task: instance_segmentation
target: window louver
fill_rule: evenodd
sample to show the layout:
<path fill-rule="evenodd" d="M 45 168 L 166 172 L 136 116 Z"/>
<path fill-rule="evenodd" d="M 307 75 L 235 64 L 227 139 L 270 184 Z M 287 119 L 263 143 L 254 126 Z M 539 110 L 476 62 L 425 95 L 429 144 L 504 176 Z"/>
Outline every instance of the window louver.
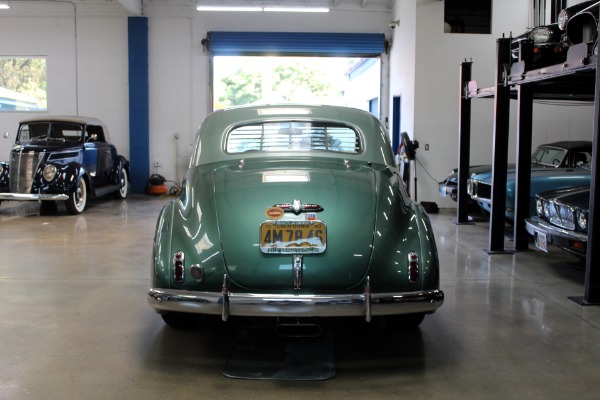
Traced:
<path fill-rule="evenodd" d="M 237 127 L 230 132 L 227 138 L 226 149 L 227 153 L 242 153 L 252 151 L 324 151 L 359 154 L 362 150 L 360 139 L 356 131 L 350 127 L 341 125 L 293 122 L 278 123 L 271 123 L 248 125 Z"/>

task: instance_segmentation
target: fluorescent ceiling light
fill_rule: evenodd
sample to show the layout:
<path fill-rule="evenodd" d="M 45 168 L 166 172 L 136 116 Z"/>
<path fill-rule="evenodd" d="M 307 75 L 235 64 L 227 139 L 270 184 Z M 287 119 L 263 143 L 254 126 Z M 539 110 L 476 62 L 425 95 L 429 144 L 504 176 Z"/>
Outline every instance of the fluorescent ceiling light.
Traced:
<path fill-rule="evenodd" d="M 6 1 L 0 1 L 0 9 L 10 9 L 11 6 L 10 2 Z"/>
<path fill-rule="evenodd" d="M 324 13 L 329 12 L 329 9 L 325 7 L 264 7 L 264 12 L 305 12 L 320 13 Z"/>
<path fill-rule="evenodd" d="M 329 8 L 325 7 L 296 7 L 274 6 L 224 6 L 202 5 L 197 5 L 197 11 L 206 11 L 229 12 L 262 12 L 260 11 L 269 12 L 301 12 L 324 13 L 329 12 Z"/>
<path fill-rule="evenodd" d="M 262 7 L 240 6 L 197 6 L 197 11 L 208 11 L 241 12 L 262 12 Z"/>

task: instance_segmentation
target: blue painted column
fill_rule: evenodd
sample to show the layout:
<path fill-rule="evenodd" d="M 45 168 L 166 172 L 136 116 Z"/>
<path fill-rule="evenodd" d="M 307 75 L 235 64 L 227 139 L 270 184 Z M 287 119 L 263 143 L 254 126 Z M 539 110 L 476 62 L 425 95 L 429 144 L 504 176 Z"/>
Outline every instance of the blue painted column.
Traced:
<path fill-rule="evenodd" d="M 148 67 L 148 17 L 128 17 L 128 44 L 129 66 L 129 129 L 131 188 L 133 193 L 146 193 L 150 172 L 149 161 L 149 76 Z"/>

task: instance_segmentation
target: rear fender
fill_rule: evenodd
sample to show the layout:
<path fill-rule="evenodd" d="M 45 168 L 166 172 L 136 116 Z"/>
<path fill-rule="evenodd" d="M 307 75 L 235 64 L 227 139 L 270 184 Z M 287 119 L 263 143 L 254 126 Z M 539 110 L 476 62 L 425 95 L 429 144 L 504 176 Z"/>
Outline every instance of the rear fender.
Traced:
<path fill-rule="evenodd" d="M 197 167 L 189 170 L 183 183 L 180 196 L 166 205 L 160 215 L 154 244 L 153 269 L 153 279 L 156 287 L 206 291 L 220 291 L 223 280 L 225 269 L 215 210 L 212 173 L 212 169 L 201 169 Z M 174 253 L 182 250 L 184 257 L 185 276 L 183 283 L 175 284 L 173 276 L 173 263 Z M 190 275 L 190 268 L 194 265 L 201 267 L 204 272 L 203 280 L 196 279 Z"/>
<path fill-rule="evenodd" d="M 120 175 L 121 169 L 125 169 L 129 177 L 130 176 L 129 171 L 129 162 L 122 156 L 118 156 L 115 160 L 111 169 L 109 173 L 108 181 L 112 184 L 119 185 L 120 183 Z"/>
<path fill-rule="evenodd" d="M 422 206 L 410 200 L 400 177 L 395 171 L 388 169 L 380 172 L 378 176 L 378 204 L 376 229 L 374 233 L 374 248 L 369 273 L 373 292 L 390 291 L 390 292 L 435 289 L 439 288 L 439 268 L 434 238 L 429 219 Z M 420 267 L 419 271 L 420 277 L 417 283 L 410 283 L 408 277 L 409 252 L 418 253 Z"/>

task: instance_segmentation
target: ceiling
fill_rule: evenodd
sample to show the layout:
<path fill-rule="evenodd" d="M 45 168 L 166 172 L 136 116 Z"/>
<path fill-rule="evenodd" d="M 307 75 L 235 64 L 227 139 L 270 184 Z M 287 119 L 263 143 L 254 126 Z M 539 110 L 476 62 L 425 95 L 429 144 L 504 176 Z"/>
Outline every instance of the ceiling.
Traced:
<path fill-rule="evenodd" d="M 292 7 L 300 8 L 307 7 L 327 7 L 331 10 L 373 11 L 387 11 L 391 10 L 396 0 L 119 0 L 117 1 L 134 14 L 141 15 L 144 5 L 158 4 L 163 5 L 187 5 L 194 6 L 198 5 L 213 6 L 269 6 Z"/>

